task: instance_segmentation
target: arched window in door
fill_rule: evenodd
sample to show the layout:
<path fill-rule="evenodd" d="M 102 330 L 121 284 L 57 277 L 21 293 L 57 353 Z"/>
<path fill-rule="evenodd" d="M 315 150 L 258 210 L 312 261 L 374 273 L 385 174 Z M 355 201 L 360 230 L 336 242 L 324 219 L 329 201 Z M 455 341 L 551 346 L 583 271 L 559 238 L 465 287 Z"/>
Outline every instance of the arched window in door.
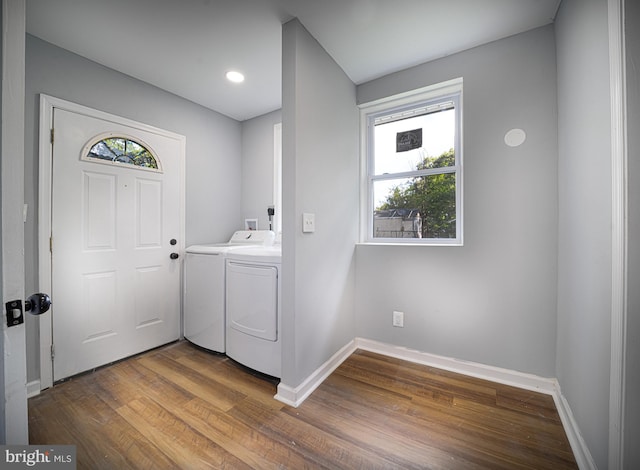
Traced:
<path fill-rule="evenodd" d="M 160 161 L 150 147 L 136 139 L 126 136 L 109 134 L 98 136 L 91 140 L 84 148 L 81 156 L 82 160 L 119 165 L 130 165 L 139 169 L 155 171 L 161 172 L 161 168 Z"/>

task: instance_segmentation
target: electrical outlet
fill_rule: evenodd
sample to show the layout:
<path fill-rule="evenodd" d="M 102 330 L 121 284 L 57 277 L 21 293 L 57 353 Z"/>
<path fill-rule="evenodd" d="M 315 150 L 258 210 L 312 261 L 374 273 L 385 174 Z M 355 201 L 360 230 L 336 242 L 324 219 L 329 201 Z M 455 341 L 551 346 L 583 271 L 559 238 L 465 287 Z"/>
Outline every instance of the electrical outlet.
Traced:
<path fill-rule="evenodd" d="M 399 311 L 393 311 L 393 318 L 392 322 L 394 327 L 404 327 L 404 313 Z"/>

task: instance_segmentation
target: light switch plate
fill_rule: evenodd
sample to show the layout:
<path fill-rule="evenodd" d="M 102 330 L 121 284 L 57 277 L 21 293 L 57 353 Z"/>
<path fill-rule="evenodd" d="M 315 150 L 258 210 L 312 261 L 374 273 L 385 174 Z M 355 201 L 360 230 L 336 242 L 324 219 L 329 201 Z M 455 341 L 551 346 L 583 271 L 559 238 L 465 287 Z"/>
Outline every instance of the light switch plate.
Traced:
<path fill-rule="evenodd" d="M 315 214 L 311 213 L 303 213 L 303 225 L 302 229 L 303 233 L 310 233 L 315 232 Z"/>

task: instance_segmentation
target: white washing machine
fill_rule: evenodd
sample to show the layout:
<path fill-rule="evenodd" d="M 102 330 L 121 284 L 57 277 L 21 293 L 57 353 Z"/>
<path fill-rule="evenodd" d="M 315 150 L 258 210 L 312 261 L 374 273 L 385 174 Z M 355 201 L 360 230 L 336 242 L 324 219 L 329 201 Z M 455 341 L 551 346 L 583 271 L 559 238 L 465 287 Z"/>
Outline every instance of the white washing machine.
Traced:
<path fill-rule="evenodd" d="M 197 345 L 215 352 L 225 353 L 225 256 L 233 250 L 253 246 L 272 245 L 274 240 L 274 232 L 265 230 L 259 231 L 236 231 L 228 242 L 212 244 L 194 245 L 187 248 L 186 253 L 184 277 L 184 291 L 183 306 L 184 316 L 183 325 L 185 338 Z"/>
<path fill-rule="evenodd" d="M 227 323 L 226 327 L 227 355 L 236 361 L 250 368 L 274 377 L 281 378 L 281 275 L 281 245 L 277 243 L 268 247 L 247 247 L 229 252 L 226 259 L 226 303 Z"/>

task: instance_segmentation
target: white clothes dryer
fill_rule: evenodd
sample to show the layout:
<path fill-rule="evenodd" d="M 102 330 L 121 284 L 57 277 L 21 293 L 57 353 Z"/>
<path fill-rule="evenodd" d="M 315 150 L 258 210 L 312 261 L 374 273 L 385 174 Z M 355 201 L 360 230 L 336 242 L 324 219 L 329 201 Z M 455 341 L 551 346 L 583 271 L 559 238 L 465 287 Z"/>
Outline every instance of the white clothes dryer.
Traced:
<path fill-rule="evenodd" d="M 281 378 L 281 275 L 281 244 L 276 244 L 269 247 L 248 247 L 229 252 L 226 259 L 226 270 L 227 356 L 252 369 L 277 378 Z"/>
<path fill-rule="evenodd" d="M 184 288 L 183 307 L 184 317 L 183 321 L 184 337 L 192 343 L 212 351 L 224 353 L 226 348 L 225 327 L 225 260 L 226 254 L 233 250 L 250 246 L 261 246 L 273 244 L 275 234 L 271 231 L 264 230 L 256 231 L 243 231 L 235 231 L 228 242 L 190 246 L 186 249 L 184 279 Z"/>

